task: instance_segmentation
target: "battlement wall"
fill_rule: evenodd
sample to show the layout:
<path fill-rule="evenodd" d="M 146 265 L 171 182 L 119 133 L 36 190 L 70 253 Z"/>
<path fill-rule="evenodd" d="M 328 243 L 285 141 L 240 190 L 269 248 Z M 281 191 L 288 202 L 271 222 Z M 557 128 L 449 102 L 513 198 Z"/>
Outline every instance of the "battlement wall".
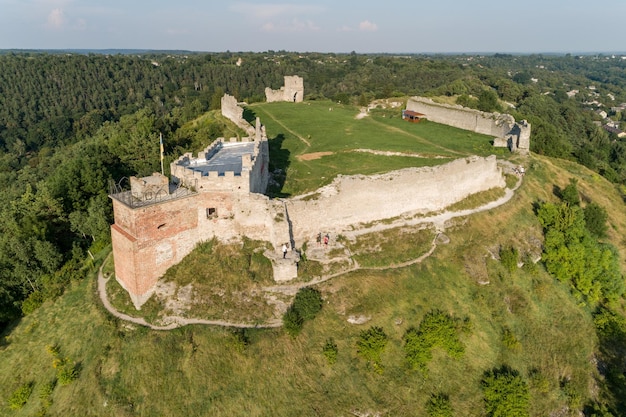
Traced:
<path fill-rule="evenodd" d="M 224 138 L 219 138 L 210 145 L 195 158 L 191 153 L 186 153 L 170 164 L 172 181 L 199 192 L 210 191 L 224 191 L 249 193 L 264 193 L 267 187 L 269 176 L 268 168 L 269 162 L 269 150 L 264 130 L 257 128 L 261 135 L 261 140 L 254 140 L 254 138 L 243 138 L 240 142 L 233 138 L 227 143 Z M 229 171 L 211 171 L 195 168 L 206 163 L 221 150 L 230 144 L 254 142 L 252 154 L 245 154 L 241 156 L 241 172 Z"/>
<path fill-rule="evenodd" d="M 425 114 L 427 119 L 434 122 L 448 125 L 459 128 L 495 137 L 494 146 L 508 147 L 513 151 L 528 152 L 530 147 L 530 141 L 531 125 L 526 121 L 516 122 L 512 115 L 496 113 L 489 113 L 467 108 L 457 105 L 451 105 L 436 103 L 430 99 L 421 97 L 412 97 L 407 102 L 407 109 Z"/>

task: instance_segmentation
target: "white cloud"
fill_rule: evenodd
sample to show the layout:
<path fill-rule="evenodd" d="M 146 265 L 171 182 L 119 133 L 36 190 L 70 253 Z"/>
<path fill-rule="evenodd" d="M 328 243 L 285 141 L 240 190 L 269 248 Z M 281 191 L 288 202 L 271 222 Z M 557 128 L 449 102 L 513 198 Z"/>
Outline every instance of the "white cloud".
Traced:
<path fill-rule="evenodd" d="M 60 29 L 64 26 L 65 18 L 63 10 L 59 8 L 55 8 L 48 14 L 47 19 L 47 27 L 55 29 Z"/>
<path fill-rule="evenodd" d="M 301 21 L 297 19 L 293 19 L 292 21 L 288 22 L 279 23 L 269 22 L 264 23 L 261 27 L 262 30 L 266 32 L 304 32 L 319 31 L 320 29 L 314 22 L 310 21 Z"/>
<path fill-rule="evenodd" d="M 359 24 L 359 30 L 364 31 L 377 31 L 378 29 L 378 25 L 369 21 L 370 20 L 365 20 Z"/>
<path fill-rule="evenodd" d="M 286 16 L 289 17 L 316 14 L 323 12 L 324 8 L 320 6 L 312 5 L 300 5 L 281 3 L 275 3 L 257 4 L 246 2 L 239 2 L 230 7 L 231 11 L 245 15 L 251 18 L 263 20 Z"/>
<path fill-rule="evenodd" d="M 346 25 L 343 25 L 343 26 L 337 29 L 337 31 L 342 32 L 350 32 L 354 30 L 353 28 Z"/>
<path fill-rule="evenodd" d="M 310 18 L 314 15 L 318 15 L 325 10 L 323 7 L 315 5 L 302 5 L 282 3 L 271 3 L 257 4 L 249 2 L 238 2 L 230 7 L 231 11 L 242 15 L 246 18 L 257 24 L 261 31 L 265 32 L 276 33 L 313 32 L 319 31 L 320 27 Z"/>

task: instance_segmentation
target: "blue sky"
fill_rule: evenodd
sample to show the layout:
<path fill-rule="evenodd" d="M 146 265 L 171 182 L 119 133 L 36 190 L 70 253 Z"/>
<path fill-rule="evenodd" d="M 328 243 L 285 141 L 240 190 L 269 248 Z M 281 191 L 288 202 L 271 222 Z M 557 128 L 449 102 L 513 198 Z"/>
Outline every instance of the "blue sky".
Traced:
<path fill-rule="evenodd" d="M 528 0 L 524 1 L 490 0 L 410 0 L 389 2 L 381 0 L 299 0 L 257 1 L 203 0 L 0 0 L 0 49 L 104 49 L 113 48 L 136 49 L 178 49 L 200 51 L 262 51 L 273 50 L 335 52 L 516 52 L 626 52 L 626 0 L 605 0 L 599 3 L 579 0 Z"/>

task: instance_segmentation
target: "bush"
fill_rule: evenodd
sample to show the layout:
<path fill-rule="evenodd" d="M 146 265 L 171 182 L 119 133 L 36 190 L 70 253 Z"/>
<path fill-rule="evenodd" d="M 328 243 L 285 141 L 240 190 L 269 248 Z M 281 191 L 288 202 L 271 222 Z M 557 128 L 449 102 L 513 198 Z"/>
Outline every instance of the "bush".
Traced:
<path fill-rule="evenodd" d="M 283 316 L 283 325 L 286 332 L 294 339 L 301 331 L 303 326 L 304 321 L 298 312 L 294 309 L 293 304 L 285 313 Z"/>
<path fill-rule="evenodd" d="M 42 403 L 42 407 L 47 409 L 52 403 L 52 394 L 56 385 L 56 380 L 54 380 L 49 382 L 42 385 L 39 391 L 39 397 Z"/>
<path fill-rule="evenodd" d="M 336 363 L 338 352 L 338 348 L 336 344 L 332 338 L 328 338 L 323 348 L 323 353 L 327 360 L 330 366 Z"/>
<path fill-rule="evenodd" d="M 570 178 L 569 183 L 561 192 L 561 199 L 565 202 L 572 206 L 576 205 L 580 205 L 580 199 L 577 187 L 577 180 L 574 178 Z"/>
<path fill-rule="evenodd" d="M 595 203 L 591 203 L 583 209 L 585 223 L 587 230 L 596 238 L 600 239 L 606 237 L 607 229 L 607 221 L 608 217 L 607 213 L 605 209 L 599 205 Z"/>
<path fill-rule="evenodd" d="M 519 254 L 517 249 L 511 246 L 506 248 L 501 248 L 499 254 L 501 263 L 508 272 L 510 273 L 514 272 L 517 268 L 519 258 Z"/>
<path fill-rule="evenodd" d="M 427 373 L 427 365 L 432 357 L 432 349 L 436 347 L 443 348 L 452 358 L 460 358 L 464 353 L 464 347 L 459 339 L 458 333 L 463 328 L 469 327 L 469 323 L 460 324 L 459 321 L 454 319 L 449 315 L 437 310 L 435 310 L 426 314 L 424 318 L 420 324 L 419 328 L 409 328 L 405 334 L 404 339 L 405 343 L 404 348 L 407 362 L 412 369 L 418 369 L 425 374 Z"/>
<path fill-rule="evenodd" d="M 77 366 L 66 359 L 62 366 L 57 369 L 57 376 L 58 382 L 62 385 L 67 385 L 71 383 L 78 378 L 79 374 Z"/>
<path fill-rule="evenodd" d="M 494 417 L 524 417 L 529 416 L 530 395 L 528 386 L 525 380 L 520 376 L 518 372 L 506 366 L 501 366 L 503 367 L 486 372 L 481 383 L 484 396 L 485 405 L 487 416 Z"/>
<path fill-rule="evenodd" d="M 519 340 L 513 333 L 510 329 L 506 328 L 503 329 L 502 338 L 502 342 L 505 347 L 511 350 L 518 350 L 521 348 L 521 344 Z"/>
<path fill-rule="evenodd" d="M 35 311 L 39 307 L 44 303 L 45 299 L 44 294 L 40 291 L 35 291 L 30 293 L 28 297 L 22 302 L 21 310 L 24 315 L 28 315 Z"/>
<path fill-rule="evenodd" d="M 8 400 L 8 404 L 11 409 L 17 410 L 22 408 L 27 402 L 29 398 L 32 393 L 34 385 L 33 382 L 29 382 L 22 385 L 16 390 L 12 394 Z"/>
<path fill-rule="evenodd" d="M 321 294 L 318 290 L 307 287 L 299 290 L 295 297 L 293 304 L 293 308 L 295 309 L 303 320 L 312 320 L 321 309 L 323 304 Z"/>
<path fill-rule="evenodd" d="M 361 332 L 359 339 L 357 342 L 358 354 L 374 366 L 374 368 L 377 372 L 381 373 L 383 369 L 380 356 L 382 353 L 388 341 L 387 336 L 381 327 L 372 326 L 368 329 Z"/>
<path fill-rule="evenodd" d="M 429 417 L 453 417 L 453 409 L 450 402 L 448 395 L 442 394 L 433 394 L 429 399 L 426 404 L 426 410 Z"/>

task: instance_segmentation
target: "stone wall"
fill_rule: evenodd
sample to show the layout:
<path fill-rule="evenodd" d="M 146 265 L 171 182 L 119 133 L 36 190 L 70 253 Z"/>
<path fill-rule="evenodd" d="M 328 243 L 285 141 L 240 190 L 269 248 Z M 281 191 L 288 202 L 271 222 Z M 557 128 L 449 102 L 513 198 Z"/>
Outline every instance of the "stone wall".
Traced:
<path fill-rule="evenodd" d="M 233 96 L 226 94 L 221 98 L 221 109 L 222 115 L 230 120 L 243 130 L 250 136 L 254 136 L 255 134 L 254 128 L 243 117 L 243 113 L 244 109 L 238 104 L 237 99 Z"/>
<path fill-rule="evenodd" d="M 279 102 L 283 101 L 290 102 L 302 102 L 304 97 L 304 87 L 303 78 L 298 76 L 284 76 L 284 86 L 275 91 L 268 87 L 265 89 L 266 99 L 267 102 Z"/>
<path fill-rule="evenodd" d="M 525 120 L 517 123 L 513 117 L 507 114 L 493 113 L 488 113 L 455 105 L 451 105 L 436 103 L 428 98 L 412 97 L 407 102 L 407 109 L 425 114 L 427 119 L 434 122 L 444 124 L 494 137 L 494 146 L 507 147 L 512 151 L 518 151 L 522 153 L 528 153 L 530 146 L 531 125 Z"/>
<path fill-rule="evenodd" d="M 319 198 L 308 200 L 294 199 L 287 201 L 288 212 L 293 224 L 293 234 L 296 241 L 306 241 L 321 232 L 332 231 L 339 233 L 361 223 L 369 223 L 410 213 L 414 214 L 437 211 L 463 199 L 469 195 L 496 187 L 504 187 L 505 183 L 500 169 L 497 165 L 495 155 L 487 158 L 473 157 L 455 160 L 439 167 L 410 168 L 374 176 L 340 176 L 329 185 L 318 190 Z"/>

